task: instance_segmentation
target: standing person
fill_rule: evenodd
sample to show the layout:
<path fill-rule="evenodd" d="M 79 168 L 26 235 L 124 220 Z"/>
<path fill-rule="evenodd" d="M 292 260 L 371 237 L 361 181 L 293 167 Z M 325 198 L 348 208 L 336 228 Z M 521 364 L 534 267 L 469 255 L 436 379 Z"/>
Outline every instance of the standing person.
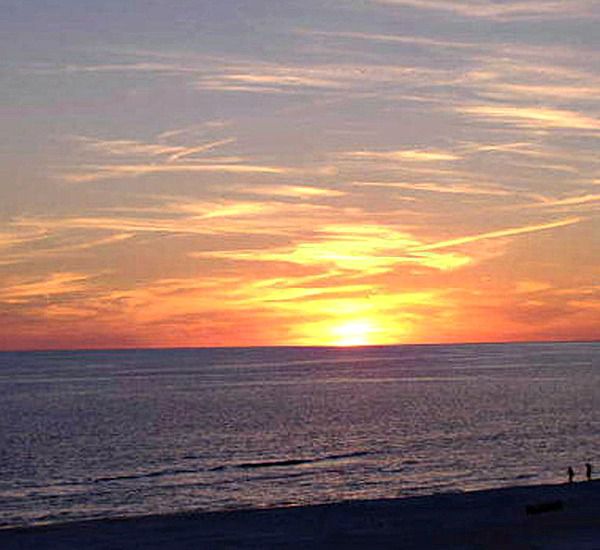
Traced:
<path fill-rule="evenodd" d="M 574 470 L 569 466 L 567 471 L 568 475 L 568 479 L 569 483 L 572 483 L 574 478 Z"/>
<path fill-rule="evenodd" d="M 590 463 L 586 463 L 585 465 L 586 469 L 586 479 L 589 481 L 591 481 L 592 477 L 592 466 Z"/>

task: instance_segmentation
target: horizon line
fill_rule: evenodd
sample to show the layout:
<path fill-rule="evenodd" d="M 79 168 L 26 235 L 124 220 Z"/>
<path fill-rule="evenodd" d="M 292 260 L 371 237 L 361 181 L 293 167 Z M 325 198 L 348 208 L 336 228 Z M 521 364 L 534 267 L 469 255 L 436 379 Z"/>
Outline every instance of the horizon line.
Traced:
<path fill-rule="evenodd" d="M 8 349 L 0 349 L 0 353 L 41 353 L 64 352 L 109 352 L 132 351 L 167 351 L 190 350 L 217 350 L 240 349 L 337 349 L 342 350 L 355 349 L 397 347 L 436 346 L 464 346 L 487 345 L 505 345 L 518 344 L 522 345 L 533 344 L 584 344 L 589 343 L 596 344 L 600 343 L 600 338 L 590 339 L 556 340 L 513 340 L 487 341 L 443 342 L 431 342 L 384 344 L 350 345 L 321 345 L 285 344 L 237 346 L 167 346 L 145 347 L 128 346 L 118 347 L 90 347 L 56 348 Z"/>

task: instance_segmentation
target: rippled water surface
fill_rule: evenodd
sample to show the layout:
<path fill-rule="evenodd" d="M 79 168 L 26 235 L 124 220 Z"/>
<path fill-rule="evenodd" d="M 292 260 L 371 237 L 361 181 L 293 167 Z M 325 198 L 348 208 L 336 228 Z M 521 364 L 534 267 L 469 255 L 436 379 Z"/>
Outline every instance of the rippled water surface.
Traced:
<path fill-rule="evenodd" d="M 581 473 L 584 461 L 600 462 L 600 343 L 381 347 L 340 349 L 294 348 L 106 351 L 96 352 L 0 353 L 0 526 L 179 511 L 290 505 L 364 498 L 391 497 L 563 480 L 568 464 Z"/>

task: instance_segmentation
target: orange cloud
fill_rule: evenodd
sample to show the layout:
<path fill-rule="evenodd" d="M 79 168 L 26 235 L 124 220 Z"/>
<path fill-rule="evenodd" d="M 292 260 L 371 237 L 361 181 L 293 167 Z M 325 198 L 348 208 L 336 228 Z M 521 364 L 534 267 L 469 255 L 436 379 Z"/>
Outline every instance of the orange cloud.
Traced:
<path fill-rule="evenodd" d="M 426 162 L 449 161 L 458 160 L 460 157 L 453 153 L 443 151 L 429 150 L 404 150 L 382 151 L 372 151 L 364 150 L 362 151 L 353 151 L 345 152 L 340 155 L 342 158 L 359 160 L 382 161 L 390 161 Z"/>
<path fill-rule="evenodd" d="M 345 195 L 346 193 L 342 191 L 327 188 L 296 185 L 273 185 L 271 186 L 261 186 L 249 187 L 243 190 L 249 193 L 274 197 L 295 197 L 300 198 L 323 197 L 340 197 Z"/>
<path fill-rule="evenodd" d="M 497 106 L 487 105 L 478 105 L 480 106 L 461 107 L 459 111 L 485 119 L 504 122 L 504 123 L 544 128 L 556 128 L 586 130 L 600 130 L 600 120 L 572 111 L 538 107 Z"/>
<path fill-rule="evenodd" d="M 83 291 L 87 289 L 87 284 L 90 277 L 87 274 L 63 272 L 65 273 L 51 273 L 48 277 L 42 279 L 28 280 L 10 284 L 0 288 L 0 301 L 12 304 L 24 303 L 32 299 L 36 298 L 66 294 Z"/>

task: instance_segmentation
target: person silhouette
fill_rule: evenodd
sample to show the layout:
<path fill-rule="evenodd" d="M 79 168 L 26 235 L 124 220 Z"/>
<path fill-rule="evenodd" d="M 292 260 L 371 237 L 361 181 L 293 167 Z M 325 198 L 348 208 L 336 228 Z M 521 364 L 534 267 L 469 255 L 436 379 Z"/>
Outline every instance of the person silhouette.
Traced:
<path fill-rule="evenodd" d="M 591 481 L 592 477 L 592 466 L 590 463 L 586 463 L 585 465 L 586 469 L 586 479 L 589 481 Z"/>
<path fill-rule="evenodd" d="M 568 475 L 568 479 L 569 483 L 572 483 L 575 475 L 574 470 L 569 466 L 567 471 Z"/>

